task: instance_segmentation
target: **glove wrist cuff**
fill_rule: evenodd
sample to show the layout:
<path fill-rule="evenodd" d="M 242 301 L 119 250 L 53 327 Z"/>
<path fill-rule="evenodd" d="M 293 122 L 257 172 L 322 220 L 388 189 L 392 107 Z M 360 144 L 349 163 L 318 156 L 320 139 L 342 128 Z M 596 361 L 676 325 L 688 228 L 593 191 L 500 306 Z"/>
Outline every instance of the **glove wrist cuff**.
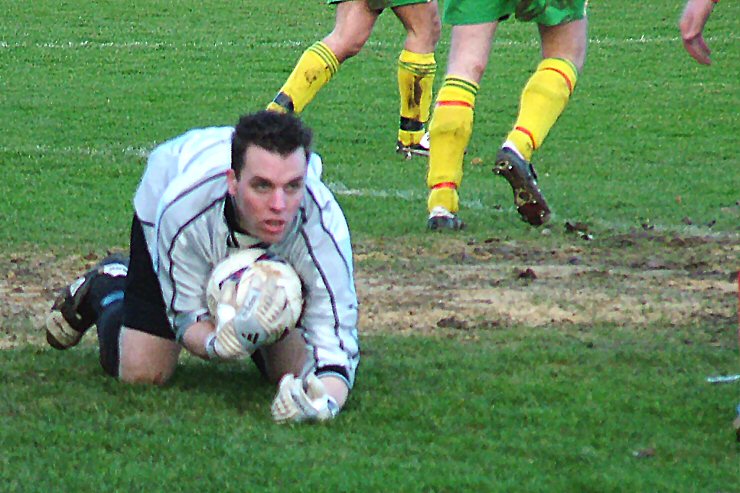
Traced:
<path fill-rule="evenodd" d="M 340 410 L 339 406 L 337 402 L 332 396 L 328 396 L 327 399 L 327 408 L 330 414 L 331 419 L 332 418 L 336 417 Z"/>
<path fill-rule="evenodd" d="M 219 359 L 219 356 L 215 349 L 216 339 L 217 334 L 214 330 L 206 339 L 205 344 L 205 351 L 207 355 L 209 360 Z"/>

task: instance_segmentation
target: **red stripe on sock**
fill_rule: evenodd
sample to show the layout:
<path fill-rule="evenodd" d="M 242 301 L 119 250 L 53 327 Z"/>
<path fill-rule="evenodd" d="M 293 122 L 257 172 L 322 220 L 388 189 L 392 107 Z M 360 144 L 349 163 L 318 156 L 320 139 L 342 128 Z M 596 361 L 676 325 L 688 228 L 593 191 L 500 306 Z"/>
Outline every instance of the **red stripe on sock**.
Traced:
<path fill-rule="evenodd" d="M 534 149 L 538 148 L 537 147 L 535 140 L 532 133 L 527 129 L 523 127 L 519 126 L 516 126 L 515 129 L 516 130 L 521 132 L 528 136 L 531 142 L 533 150 Z"/>
<path fill-rule="evenodd" d="M 569 78 L 567 74 L 560 70 L 552 67 L 546 67 L 542 70 L 551 70 L 556 72 L 562 76 L 565 80 L 569 90 L 569 92 L 571 95 L 573 91 L 573 87 L 571 79 Z"/>
<path fill-rule="evenodd" d="M 453 182 L 443 182 L 435 185 L 430 188 L 433 190 L 444 188 L 447 188 L 456 189 L 457 185 Z"/>
<path fill-rule="evenodd" d="M 454 100 L 450 100 L 446 101 L 437 101 L 436 106 L 460 106 L 472 108 L 474 106 L 473 105 L 469 103 L 464 101 Z"/>

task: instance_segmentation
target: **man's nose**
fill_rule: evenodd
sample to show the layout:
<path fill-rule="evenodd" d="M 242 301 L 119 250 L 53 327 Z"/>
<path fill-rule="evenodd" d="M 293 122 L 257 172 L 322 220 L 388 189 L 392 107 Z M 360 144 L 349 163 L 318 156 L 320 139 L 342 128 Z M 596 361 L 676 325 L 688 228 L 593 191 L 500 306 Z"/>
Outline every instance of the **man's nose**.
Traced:
<path fill-rule="evenodd" d="M 278 189 L 274 191 L 271 195 L 270 200 L 270 208 L 274 210 L 283 210 L 286 205 L 286 200 L 285 195 L 283 191 Z"/>

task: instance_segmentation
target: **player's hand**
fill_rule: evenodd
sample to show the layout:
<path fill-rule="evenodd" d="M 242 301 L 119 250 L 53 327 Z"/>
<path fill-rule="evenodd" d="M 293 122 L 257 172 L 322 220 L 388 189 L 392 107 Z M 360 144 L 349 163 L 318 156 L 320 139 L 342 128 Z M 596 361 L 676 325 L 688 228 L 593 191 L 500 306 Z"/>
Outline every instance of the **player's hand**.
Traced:
<path fill-rule="evenodd" d="M 251 354 L 243 346 L 238 337 L 234 328 L 233 320 L 236 314 L 234 308 L 228 304 L 223 303 L 218 305 L 215 316 L 216 322 L 216 330 L 207 338 L 205 346 L 206 352 L 211 359 L 223 359 L 228 360 L 245 358 Z"/>
<path fill-rule="evenodd" d="M 225 359 L 234 359 L 243 358 L 252 354 L 262 345 L 276 342 L 287 332 L 287 328 L 278 324 L 268 324 L 261 322 L 275 319 L 282 313 L 287 301 L 284 290 L 278 288 L 274 279 L 263 280 L 257 277 L 254 283 L 239 304 L 236 300 L 236 282 L 227 282 L 223 285 L 220 301 L 216 308 L 215 318 L 217 327 L 215 334 L 208 341 L 206 348 L 210 356 Z"/>
<path fill-rule="evenodd" d="M 288 329 L 284 324 L 274 323 L 285 310 L 287 303 L 287 298 L 284 290 L 279 288 L 274 278 L 263 279 L 256 278 L 253 286 L 247 294 L 246 298 L 233 319 L 233 325 L 237 335 L 245 349 L 252 352 L 258 347 L 265 344 L 271 344 L 278 341 L 287 333 Z"/>
<path fill-rule="evenodd" d="M 313 374 L 309 374 L 305 380 L 295 377 L 291 374 L 286 374 L 280 381 L 277 394 L 271 406 L 271 412 L 274 420 L 279 423 L 313 421 L 325 421 L 333 418 L 339 413 L 338 403 L 327 393 L 321 380 Z"/>
<path fill-rule="evenodd" d="M 706 23 L 712 11 L 714 4 L 709 0 L 689 0 L 683 12 L 679 25 L 684 46 L 687 51 L 697 62 L 707 65 L 711 64 L 711 60 L 710 56 L 711 52 L 703 37 L 703 31 Z"/>
<path fill-rule="evenodd" d="M 707 65 L 711 65 L 711 59 L 710 57 L 711 51 L 704 39 L 701 33 L 694 36 L 684 38 L 683 43 L 686 50 L 695 60 L 701 64 Z"/>

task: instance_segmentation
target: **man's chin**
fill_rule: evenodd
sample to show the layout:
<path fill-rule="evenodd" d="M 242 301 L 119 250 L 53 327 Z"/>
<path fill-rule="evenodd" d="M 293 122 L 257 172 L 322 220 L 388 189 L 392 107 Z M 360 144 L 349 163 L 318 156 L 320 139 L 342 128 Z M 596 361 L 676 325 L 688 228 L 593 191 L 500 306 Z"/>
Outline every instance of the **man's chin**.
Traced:
<path fill-rule="evenodd" d="M 284 237 L 286 231 L 284 227 L 279 230 L 261 231 L 261 233 L 258 237 L 261 241 L 267 243 L 271 244 L 280 242 Z"/>

